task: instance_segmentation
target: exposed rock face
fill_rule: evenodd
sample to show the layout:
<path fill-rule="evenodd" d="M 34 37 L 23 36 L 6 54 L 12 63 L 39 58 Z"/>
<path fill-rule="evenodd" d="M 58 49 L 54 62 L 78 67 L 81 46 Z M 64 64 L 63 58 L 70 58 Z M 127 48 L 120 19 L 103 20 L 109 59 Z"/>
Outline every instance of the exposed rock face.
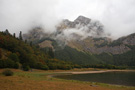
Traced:
<path fill-rule="evenodd" d="M 89 48 L 85 50 L 87 51 L 95 54 L 108 53 L 117 54 L 121 54 L 130 50 L 130 48 L 129 48 L 124 45 L 120 45 L 120 46 L 109 47 L 107 46 L 99 48 L 94 48 L 96 47 L 93 48 Z"/>
<path fill-rule="evenodd" d="M 59 26 L 57 27 L 57 31 L 60 33 L 66 29 L 80 29 L 85 32 L 87 33 L 91 33 L 91 36 L 93 36 L 97 37 L 102 35 L 103 34 L 104 34 L 103 26 L 99 21 L 95 21 L 90 19 L 83 16 L 79 16 L 78 18 L 73 21 L 73 22 L 68 20 L 68 19 L 63 20 Z"/>
<path fill-rule="evenodd" d="M 76 28 L 76 27 L 78 24 L 84 26 L 85 26 L 91 23 L 91 19 L 87 18 L 83 16 L 79 16 L 78 18 L 73 21 L 74 22 L 67 20 L 69 19 L 65 19 L 61 22 L 61 26 L 62 25 L 66 26 L 66 28 Z M 61 29 L 65 29 L 63 28 L 61 28 Z M 59 29 L 60 29 L 60 28 L 59 28 Z"/>
<path fill-rule="evenodd" d="M 135 33 L 130 35 L 129 35 L 127 39 L 126 37 L 123 41 L 123 44 L 131 45 L 135 45 Z"/>
<path fill-rule="evenodd" d="M 124 44 L 113 46 L 109 46 L 109 44 L 113 43 L 108 39 L 104 39 L 96 41 L 92 40 L 94 39 L 90 37 L 86 39 L 81 41 L 73 41 L 68 43 L 68 47 L 69 45 L 70 47 L 78 49 L 78 50 L 94 54 L 108 53 L 117 54 L 121 54 L 130 50 L 131 49 Z M 106 43 L 103 45 L 101 44 Z M 98 43 L 99 46 L 97 46 Z"/>
<path fill-rule="evenodd" d="M 112 41 L 108 38 L 96 38 L 96 41 L 95 38 L 89 37 L 83 40 L 76 40 L 68 42 L 68 43 L 67 45 L 78 50 L 94 54 L 108 53 L 117 54 L 121 54 L 126 52 L 130 50 L 130 47 L 129 49 L 128 45 L 133 46 L 131 45 L 135 45 L 135 34 L 131 34 L 133 35 L 130 35 L 126 37 L 122 38 L 124 37 L 117 39 L 119 40 Z"/>
<path fill-rule="evenodd" d="M 80 16 L 75 20 L 74 21 L 75 24 L 79 24 L 80 23 L 84 25 L 88 25 L 91 21 L 92 20 L 83 16 Z"/>
<path fill-rule="evenodd" d="M 42 48 L 49 47 L 53 49 L 52 42 L 48 40 L 46 40 L 44 41 L 38 45 Z"/>

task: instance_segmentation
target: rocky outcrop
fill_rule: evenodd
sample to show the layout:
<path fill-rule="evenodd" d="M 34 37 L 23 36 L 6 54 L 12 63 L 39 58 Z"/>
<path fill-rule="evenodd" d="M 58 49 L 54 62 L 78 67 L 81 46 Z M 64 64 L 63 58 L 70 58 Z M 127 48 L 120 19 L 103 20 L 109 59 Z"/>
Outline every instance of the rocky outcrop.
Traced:
<path fill-rule="evenodd" d="M 123 40 L 123 44 L 131 45 L 135 45 L 135 33 L 133 34 L 132 34 L 124 38 L 126 39 Z"/>
<path fill-rule="evenodd" d="M 73 21 L 69 21 L 68 19 L 63 20 L 60 24 L 60 25 L 57 26 L 57 32 L 61 33 L 63 31 L 66 29 L 80 29 L 85 32 L 88 33 L 92 33 L 91 36 L 95 36 L 95 37 L 99 36 L 103 36 L 101 35 L 104 34 L 103 26 L 99 21 L 95 21 L 83 16 L 79 16 L 78 18 Z"/>
<path fill-rule="evenodd" d="M 53 49 L 52 42 L 48 40 L 46 40 L 44 41 L 39 44 L 40 48 L 42 48 L 49 47 Z"/>
<path fill-rule="evenodd" d="M 126 45 L 135 45 L 134 43 L 135 37 L 131 39 L 132 38 L 126 37 L 124 37 L 126 38 L 121 41 L 122 42 L 124 43 L 119 44 L 119 39 L 114 41 L 109 40 L 111 39 L 103 38 L 105 39 L 101 38 L 98 38 L 98 40 L 94 40 L 94 38 L 90 37 L 89 38 L 82 40 L 79 41 L 79 40 L 68 42 L 68 46 L 69 46 L 78 50 L 94 54 L 108 53 L 115 54 L 121 54 L 126 52 L 130 50 L 132 50 Z M 116 42 L 118 43 L 115 43 L 115 45 L 112 43 Z"/>
<path fill-rule="evenodd" d="M 95 48 L 88 48 L 84 50 L 90 52 L 92 52 L 90 53 L 97 54 L 106 53 L 117 54 L 121 54 L 130 50 L 130 48 L 124 45 L 120 45 L 120 46 L 109 47 L 107 46 L 99 48 L 93 47 Z"/>

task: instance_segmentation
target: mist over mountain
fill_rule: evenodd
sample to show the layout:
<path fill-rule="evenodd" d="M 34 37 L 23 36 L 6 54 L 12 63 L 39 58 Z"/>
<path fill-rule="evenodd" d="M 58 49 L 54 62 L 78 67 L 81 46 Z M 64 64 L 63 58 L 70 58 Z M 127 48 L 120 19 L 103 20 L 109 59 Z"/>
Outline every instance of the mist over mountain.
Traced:
<path fill-rule="evenodd" d="M 108 35 L 104 32 L 104 26 L 98 21 L 93 20 L 83 16 L 78 16 L 74 21 L 70 21 L 67 19 L 63 20 L 60 24 L 60 25 L 57 26 L 57 30 L 58 34 L 56 37 L 58 38 L 62 38 L 64 39 L 65 37 L 65 40 L 70 40 L 68 41 L 76 39 L 81 40 L 79 39 L 84 39 L 91 36 L 94 37 L 101 37 L 103 36 L 104 37 Z"/>
<path fill-rule="evenodd" d="M 59 23 L 58 23 L 56 27 L 56 31 L 52 33 L 47 33 L 46 30 L 45 30 L 41 27 L 36 27 L 29 31 L 28 34 L 24 34 L 24 39 L 31 41 L 35 40 L 39 40 L 43 38 L 48 38 L 53 39 L 57 41 L 59 45 L 62 44 L 68 44 L 68 42 L 75 40 L 75 41 L 78 40 L 83 40 L 90 37 L 97 38 L 105 37 L 109 37 L 109 35 L 105 33 L 104 28 L 104 27 L 99 21 L 90 19 L 86 17 L 82 16 L 78 16 L 74 21 L 69 21 L 68 19 L 64 19 Z"/>
<path fill-rule="evenodd" d="M 109 35 L 105 33 L 104 28 L 104 27 L 99 21 L 95 21 L 86 17 L 82 16 L 78 16 L 74 21 L 69 21 L 68 19 L 64 19 L 56 28 L 57 28 L 56 32 L 49 34 L 43 31 L 46 31 L 40 27 L 37 27 L 33 29 L 28 33 L 23 35 L 25 40 L 31 41 L 35 43 L 35 44 L 39 44 L 39 46 L 43 48 L 45 47 L 53 47 L 55 50 L 55 48 L 52 43 L 54 40 L 57 44 L 59 46 L 64 48 L 66 46 L 70 46 L 68 47 L 74 48 L 78 50 L 94 54 L 100 54 L 106 52 L 104 53 L 120 54 L 124 53 L 130 50 L 130 48 L 126 45 L 134 45 L 134 43 L 133 43 L 135 39 L 134 37 L 130 38 L 126 38 L 122 37 L 116 40 L 112 40 L 109 36 Z M 46 45 L 47 43 L 47 46 Z"/>
<path fill-rule="evenodd" d="M 50 0 L 0 0 L 0 30 L 3 31 L 8 28 L 12 33 L 19 33 L 20 30 L 24 33 L 25 33 L 32 29 L 36 27 L 41 27 L 48 33 L 55 33 L 57 29 L 56 28 L 57 24 L 61 23 L 61 20 L 66 19 L 70 20 L 71 21 L 76 22 L 78 21 L 73 21 L 80 15 L 82 15 L 89 18 L 93 20 L 99 20 L 102 24 L 104 27 L 104 32 L 109 33 L 113 39 L 116 39 L 122 36 L 125 36 L 135 32 L 135 9 L 134 11 L 135 5 L 135 1 L 133 0 L 106 0 L 79 0 L 56 0 L 58 1 Z M 82 30 L 80 27 L 80 34 Z M 69 31 L 73 31 L 73 30 L 67 30 Z M 76 30 L 74 30 L 74 32 L 76 32 Z"/>

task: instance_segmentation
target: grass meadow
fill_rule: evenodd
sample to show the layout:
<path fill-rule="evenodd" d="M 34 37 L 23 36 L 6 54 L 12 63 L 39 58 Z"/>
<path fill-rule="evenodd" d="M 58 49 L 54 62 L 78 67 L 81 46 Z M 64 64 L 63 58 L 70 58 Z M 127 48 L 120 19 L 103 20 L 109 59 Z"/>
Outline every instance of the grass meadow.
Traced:
<path fill-rule="evenodd" d="M 0 90 L 135 90 L 135 87 L 120 86 L 104 84 L 102 83 L 86 82 L 78 81 L 74 80 L 70 80 L 58 79 L 52 76 L 61 74 L 65 74 L 72 71 L 56 70 L 52 70 L 47 71 L 39 70 L 28 71 L 28 72 L 16 69 L 11 69 L 14 73 L 14 75 L 12 76 L 6 76 L 2 75 L 2 71 L 5 69 L 0 69 Z M 75 71 L 80 71 L 78 70 L 72 70 Z M 91 68 L 90 70 L 92 70 Z M 67 73 L 65 73 L 66 71 Z"/>

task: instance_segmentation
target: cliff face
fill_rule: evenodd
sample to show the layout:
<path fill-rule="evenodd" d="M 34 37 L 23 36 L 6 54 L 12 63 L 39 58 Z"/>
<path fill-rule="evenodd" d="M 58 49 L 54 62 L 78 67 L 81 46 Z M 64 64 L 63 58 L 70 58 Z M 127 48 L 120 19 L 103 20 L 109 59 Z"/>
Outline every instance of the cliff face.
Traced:
<path fill-rule="evenodd" d="M 132 34 L 126 37 L 125 38 L 122 43 L 124 44 L 131 45 L 135 45 L 135 33 L 133 34 Z"/>
<path fill-rule="evenodd" d="M 79 41 L 74 41 L 68 42 L 68 46 L 76 49 L 82 51 L 94 54 L 108 53 L 117 54 L 121 54 L 130 50 L 130 48 L 126 45 L 131 45 L 131 41 L 132 43 L 135 38 L 133 40 L 131 39 L 126 38 L 126 40 L 122 41 L 123 43 L 117 45 L 113 45 L 113 43 L 116 41 L 112 42 L 114 41 L 110 41 L 110 39 L 104 39 L 96 41 L 95 42 L 93 38 L 87 38 L 87 39 Z M 135 45 L 133 42 L 132 45 Z M 127 41 L 128 39 L 128 43 Z"/>

